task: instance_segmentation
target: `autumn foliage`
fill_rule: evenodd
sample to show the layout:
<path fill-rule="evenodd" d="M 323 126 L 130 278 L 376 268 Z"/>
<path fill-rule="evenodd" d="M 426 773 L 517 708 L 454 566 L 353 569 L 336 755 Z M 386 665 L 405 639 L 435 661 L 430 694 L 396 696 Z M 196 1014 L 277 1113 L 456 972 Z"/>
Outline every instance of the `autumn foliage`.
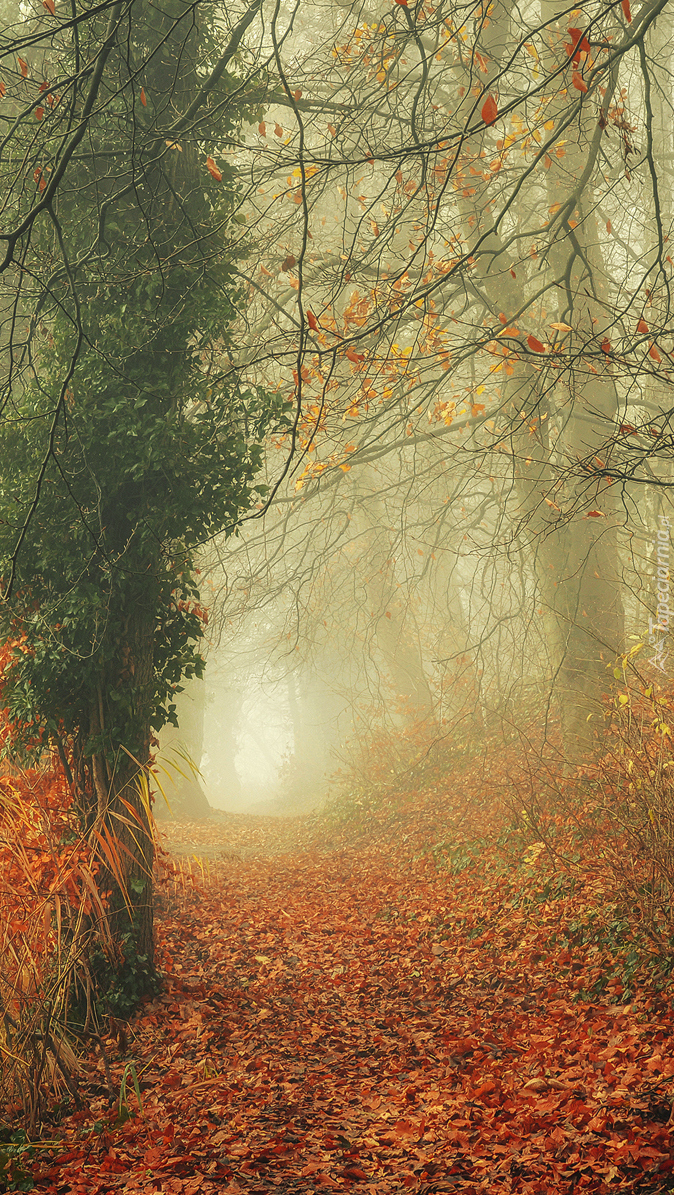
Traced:
<path fill-rule="evenodd" d="M 0 1000 L 4 1014 L 0 1031 L 0 1092 L 7 1115 L 34 1130 L 39 1123 L 45 1094 L 67 1095 L 77 1065 L 69 1039 L 64 1033 L 66 1005 L 83 942 L 84 921 L 92 913 L 92 901 L 101 907 L 96 882 L 97 861 L 85 840 L 81 838 L 61 769 L 49 765 L 41 770 L 13 768 L 0 779 L 0 864 L 3 880 L 0 895 Z"/>
<path fill-rule="evenodd" d="M 604 774 L 555 777 L 532 722 L 527 740 L 474 742 L 469 750 L 438 741 L 381 742 L 342 782 L 339 798 L 320 818 L 288 820 L 223 815 L 200 824 L 170 824 L 159 868 L 159 960 L 164 988 L 126 1027 L 111 1017 L 60 1078 L 43 1029 L 33 1034 L 60 1085 L 60 1108 L 33 1117 L 33 1149 L 21 1161 L 26 1184 L 41 1192 L 294 1192 L 330 1190 L 473 1192 L 663 1191 L 671 1188 L 672 1029 L 666 951 L 655 950 L 642 916 L 616 887 L 612 870 L 620 836 L 625 850 L 635 845 L 623 818 L 611 837 L 607 821 L 611 756 L 627 775 L 650 773 L 664 720 L 644 719 L 639 735 L 619 702 L 609 727 Z M 3 819 L 3 857 L 16 889 L 8 908 L 2 974 L 14 967 L 13 991 L 5 990 L 13 1022 L 29 1018 L 59 961 L 58 926 L 86 901 L 86 861 L 79 843 L 68 839 L 67 797 L 55 771 L 3 781 L 6 809 L 23 810 L 21 832 L 9 843 L 10 817 Z M 546 804 L 535 805 L 526 783 L 534 756 Z M 19 1119 L 26 1069 L 18 1073 L 13 1116 Z M 648 873 L 648 858 L 633 856 L 634 876 Z M 644 715 L 654 697 L 641 693 Z"/>

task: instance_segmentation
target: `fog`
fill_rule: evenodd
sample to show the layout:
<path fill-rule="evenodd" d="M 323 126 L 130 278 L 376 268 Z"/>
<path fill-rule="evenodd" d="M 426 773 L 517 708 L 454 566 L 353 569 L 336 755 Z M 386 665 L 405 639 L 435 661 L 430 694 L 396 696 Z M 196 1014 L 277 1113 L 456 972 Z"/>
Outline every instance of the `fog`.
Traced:
<path fill-rule="evenodd" d="M 280 94 L 225 152 L 245 182 L 239 214 L 249 257 L 241 274 L 247 301 L 235 357 L 241 378 L 278 396 L 288 411 L 265 445 L 261 475 L 266 488 L 236 531 L 209 538 L 199 551 L 202 597 L 209 609 L 206 677 L 199 731 L 180 728 L 213 809 L 291 813 L 319 807 L 338 771 L 346 771 L 371 742 L 416 736 L 421 753 L 441 741 L 471 751 L 481 742 L 532 736 L 563 769 L 593 758 L 616 681 L 636 664 L 657 681 L 667 675 L 668 577 L 654 578 L 656 538 L 669 535 L 671 451 L 670 304 L 666 246 L 674 225 L 672 173 L 671 15 L 644 9 L 642 34 L 650 48 L 647 68 L 629 40 L 630 7 L 587 8 L 587 38 L 550 4 L 522 7 L 514 24 L 505 5 L 469 34 L 444 8 L 412 17 L 401 1 L 383 18 L 363 7 L 309 5 L 277 10 L 293 80 L 292 98 Z M 615 46 L 609 86 L 604 57 Z M 472 37 L 470 62 L 459 48 Z"/>

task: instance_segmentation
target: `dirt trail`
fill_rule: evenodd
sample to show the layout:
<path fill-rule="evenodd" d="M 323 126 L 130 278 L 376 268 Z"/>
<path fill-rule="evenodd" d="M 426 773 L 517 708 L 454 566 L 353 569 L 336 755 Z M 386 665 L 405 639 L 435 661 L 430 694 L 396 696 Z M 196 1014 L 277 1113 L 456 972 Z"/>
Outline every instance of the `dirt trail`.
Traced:
<path fill-rule="evenodd" d="M 511 878 L 469 869 L 453 875 L 388 844 L 301 851 L 312 835 L 306 820 L 281 826 L 275 819 L 227 818 L 220 824 L 172 825 L 166 838 L 180 849 L 159 885 L 158 954 L 166 989 L 135 1020 L 126 1051 L 113 1063 L 118 1085 L 126 1072 L 128 1120 L 99 1093 L 59 1131 L 68 1133 L 68 1150 L 44 1166 L 34 1189 L 54 1195 L 113 1192 L 177 1195 L 293 1195 L 350 1189 L 380 1195 L 406 1192 L 520 1195 L 624 1191 L 643 1195 L 672 1189 L 671 1095 L 673 1083 L 671 1010 L 654 998 L 624 1005 L 615 990 L 601 1001 L 578 1001 L 578 969 L 590 965 L 579 953 L 576 970 L 559 945 L 560 928 L 573 914 L 578 896 L 537 905 L 535 917 L 521 912 Z M 144 1105 L 138 1109 L 129 1074 L 138 1075 Z M 187 853 L 207 860 L 202 866 L 187 867 Z M 92 1081 L 102 1082 L 101 1065 L 92 1061 Z"/>
<path fill-rule="evenodd" d="M 310 816 L 290 818 L 265 815 L 237 814 L 214 811 L 213 817 L 199 821 L 159 820 L 157 824 L 162 845 L 170 854 L 223 861 L 234 858 L 266 857 L 305 850 L 312 835 L 314 820 Z"/>

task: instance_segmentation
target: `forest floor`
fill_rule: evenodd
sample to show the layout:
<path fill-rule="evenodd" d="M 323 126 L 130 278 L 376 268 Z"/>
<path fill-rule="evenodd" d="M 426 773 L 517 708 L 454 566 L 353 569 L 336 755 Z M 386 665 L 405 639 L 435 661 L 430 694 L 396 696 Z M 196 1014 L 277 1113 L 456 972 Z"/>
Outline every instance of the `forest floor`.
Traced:
<path fill-rule="evenodd" d="M 162 824 L 168 854 L 159 886 L 158 949 L 166 986 L 129 1026 L 128 1040 L 107 1040 L 119 1099 L 110 1107 L 100 1057 L 91 1057 L 80 1079 L 87 1104 L 43 1129 L 55 1142 L 31 1162 L 32 1190 L 58 1195 L 92 1192 L 265 1195 L 340 1190 L 380 1193 L 405 1192 L 656 1192 L 674 1189 L 672 1002 L 622 939 L 600 872 L 560 869 L 546 850 L 526 848 L 486 810 L 467 813 L 437 794 L 426 807 L 411 806 L 350 822 L 222 815 L 203 823 Z"/>

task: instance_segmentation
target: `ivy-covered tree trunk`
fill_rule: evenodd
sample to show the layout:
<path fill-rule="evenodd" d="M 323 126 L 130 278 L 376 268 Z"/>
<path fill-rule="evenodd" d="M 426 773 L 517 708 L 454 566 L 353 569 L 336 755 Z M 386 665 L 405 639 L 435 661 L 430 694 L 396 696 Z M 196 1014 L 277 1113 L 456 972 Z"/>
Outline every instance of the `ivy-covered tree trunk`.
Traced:
<path fill-rule="evenodd" d="M 39 130 L 19 122 L 5 145 L 10 174 L 35 161 L 33 198 L 24 187 L 13 198 L 18 215 L 27 201 L 26 234 L 16 242 L 33 290 L 17 297 L 17 311 L 32 303 L 31 350 L 7 382 L 11 418 L 0 424 L 0 563 L 4 629 L 18 647 L 1 681 L 3 700 L 26 744 L 56 742 L 66 769 L 73 760 L 73 783 L 92 845 L 103 861 L 102 884 L 109 892 L 109 915 L 116 945 L 101 982 L 116 971 L 136 998 L 153 985 L 152 836 L 147 782 L 153 736 L 166 721 L 175 721 L 174 699 L 183 677 L 201 676 L 203 620 L 192 565 L 194 547 L 217 531 L 233 529 L 262 487 L 254 484 L 269 421 L 283 426 L 283 400 L 243 386 L 231 364 L 228 339 L 241 302 L 230 226 L 238 200 L 236 179 L 223 153 L 244 113 L 229 68 L 242 32 L 260 8 L 255 2 L 222 45 L 222 31 L 201 7 L 171 0 L 159 7 L 142 0 L 79 24 L 52 47 L 51 78 L 79 76 L 73 91 L 65 85 L 41 102 Z M 31 100 L 35 62 L 28 62 L 22 87 Z M 51 193 L 51 179 L 59 173 L 60 188 Z"/>

